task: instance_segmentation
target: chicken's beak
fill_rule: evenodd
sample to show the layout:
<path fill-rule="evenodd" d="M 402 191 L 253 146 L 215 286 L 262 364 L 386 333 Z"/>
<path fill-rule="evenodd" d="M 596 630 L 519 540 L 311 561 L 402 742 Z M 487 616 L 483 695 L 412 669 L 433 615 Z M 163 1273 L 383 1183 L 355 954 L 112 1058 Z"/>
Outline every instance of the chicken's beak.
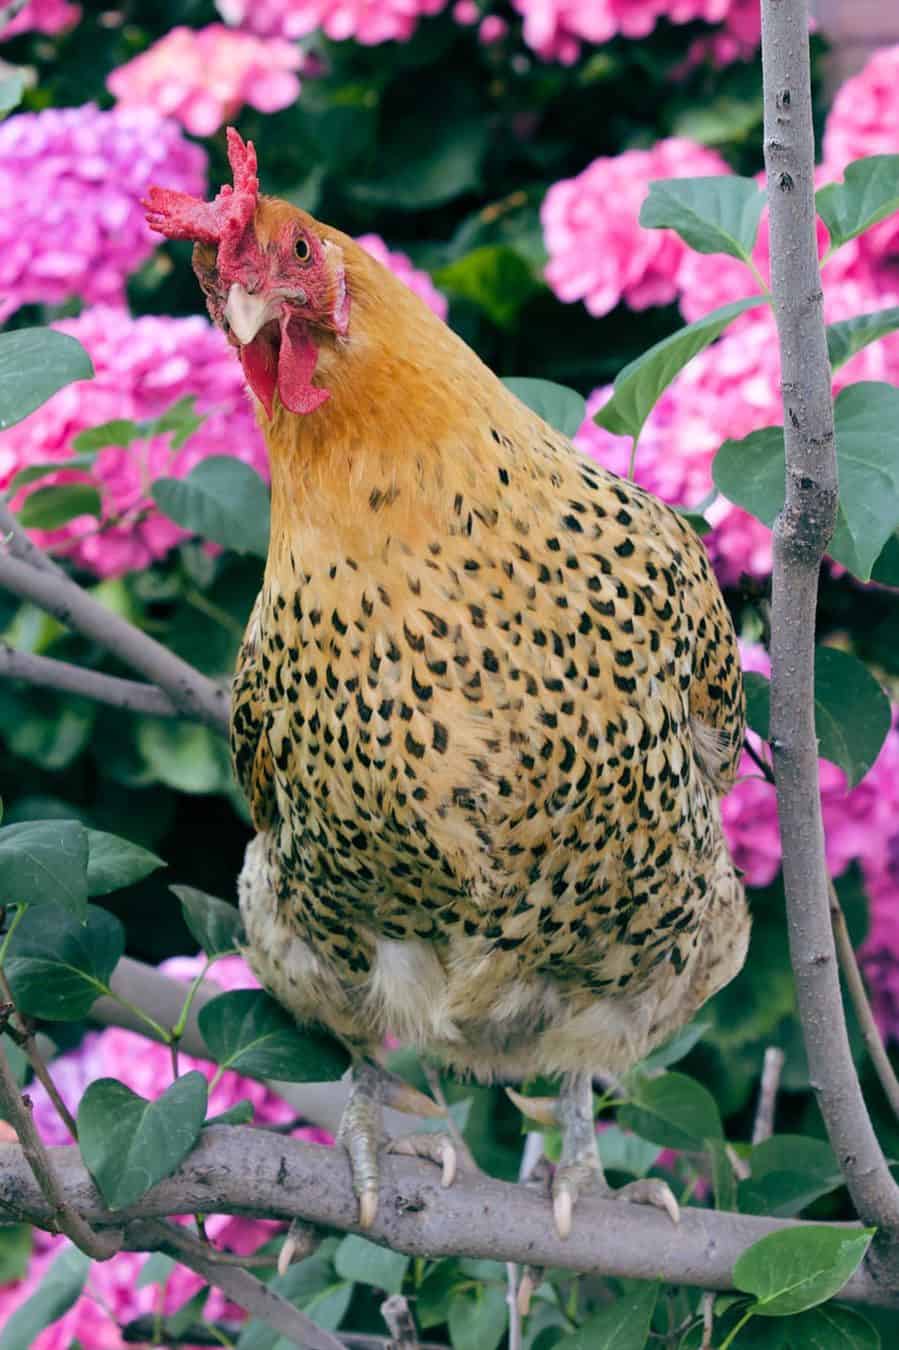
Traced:
<path fill-rule="evenodd" d="M 224 311 L 224 315 L 234 335 L 242 346 L 246 346 L 253 341 L 265 323 L 276 316 L 279 301 L 260 293 L 252 295 L 239 283 L 233 283 L 230 288 Z"/>

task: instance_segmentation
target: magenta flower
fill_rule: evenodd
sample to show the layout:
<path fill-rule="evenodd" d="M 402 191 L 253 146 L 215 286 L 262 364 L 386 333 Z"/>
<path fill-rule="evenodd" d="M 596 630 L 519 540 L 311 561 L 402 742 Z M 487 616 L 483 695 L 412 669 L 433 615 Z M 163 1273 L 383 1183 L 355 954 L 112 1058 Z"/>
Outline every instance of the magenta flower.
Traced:
<path fill-rule="evenodd" d="M 357 242 L 373 257 L 391 271 L 413 291 L 442 319 L 446 319 L 448 311 L 448 303 L 445 296 L 435 288 L 428 274 L 416 268 L 406 254 L 398 251 L 391 252 L 383 240 L 376 234 L 367 234 L 357 238 Z"/>
<path fill-rule="evenodd" d="M 125 65 L 112 72 L 106 85 L 122 106 L 145 107 L 177 120 L 193 135 L 208 136 L 236 117 L 245 103 L 267 114 L 295 103 L 301 89 L 297 73 L 302 59 L 296 45 L 277 38 L 263 39 L 215 23 L 199 30 L 178 26 Z"/>
<path fill-rule="evenodd" d="M 729 168 L 717 153 L 683 139 L 660 140 L 651 150 L 631 150 L 614 157 L 599 157 L 575 178 L 556 183 L 548 190 L 540 213 L 549 260 L 545 275 L 552 290 L 564 303 L 582 300 L 591 314 L 601 317 L 623 301 L 634 309 L 670 303 L 678 293 L 678 274 L 687 248 L 673 232 L 643 229 L 637 219 L 651 179 L 728 174 Z"/>
<path fill-rule="evenodd" d="M 103 113 L 90 104 L 75 108 L 55 109 L 9 117 L 0 127 L 0 321 L 26 303 L 58 304 L 75 295 L 90 303 L 122 303 L 127 276 L 149 257 L 160 241 L 147 227 L 140 201 L 151 182 L 158 179 L 192 194 L 204 195 L 206 157 L 201 148 L 186 141 L 177 125 L 148 110 L 124 109 Z"/>
<path fill-rule="evenodd" d="M 35 31 L 50 35 L 55 34 L 75 24 L 81 18 L 81 6 L 69 3 L 65 0 L 29 0 L 20 13 L 0 30 L 0 41 L 4 41 L 28 31 Z"/>
<path fill-rule="evenodd" d="M 85 474 L 64 469 L 77 432 L 116 419 L 146 420 L 158 416 L 180 398 L 192 394 L 205 421 L 176 452 L 165 435 L 99 451 L 91 476 L 100 488 L 103 502 L 102 523 L 91 516 L 79 517 L 52 533 L 33 531 L 37 542 L 106 577 L 148 566 L 186 536 L 184 531 L 159 513 L 147 492 L 156 476 L 183 476 L 209 455 L 235 455 L 267 476 L 266 451 L 245 391 L 242 371 L 221 332 L 200 316 L 177 318 L 150 316 L 134 319 L 123 311 L 99 306 L 55 326 L 79 339 L 93 357 L 95 379 L 68 386 L 23 422 L 0 435 L 0 487 L 5 487 L 17 472 L 35 462 L 60 461 L 60 473 L 41 480 L 39 485 L 85 478 Z"/>
<path fill-rule="evenodd" d="M 216 0 L 217 8 L 226 22 L 261 35 L 296 39 L 321 28 L 332 40 L 352 39 L 363 45 L 374 45 L 390 40 L 407 41 L 412 35 L 420 18 L 438 13 L 445 7 L 449 0 Z"/>

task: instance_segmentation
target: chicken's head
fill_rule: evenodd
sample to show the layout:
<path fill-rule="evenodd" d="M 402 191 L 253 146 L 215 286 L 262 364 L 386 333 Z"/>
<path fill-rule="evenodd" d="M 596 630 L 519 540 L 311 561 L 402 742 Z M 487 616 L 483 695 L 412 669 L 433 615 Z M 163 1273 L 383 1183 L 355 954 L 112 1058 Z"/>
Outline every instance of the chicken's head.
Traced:
<path fill-rule="evenodd" d="M 152 187 L 145 202 L 149 226 L 170 238 L 194 240 L 193 266 L 205 294 L 210 314 L 238 350 L 247 380 L 271 419 L 276 390 L 282 405 L 294 413 L 311 413 L 329 397 L 328 392 L 312 384 L 319 344 L 326 334 L 344 337 L 349 324 L 349 301 L 341 246 L 325 238 L 313 218 L 285 202 L 260 196 L 255 149 L 229 127 L 228 150 L 235 185 L 224 185 L 212 203 L 206 203 L 179 192 Z"/>

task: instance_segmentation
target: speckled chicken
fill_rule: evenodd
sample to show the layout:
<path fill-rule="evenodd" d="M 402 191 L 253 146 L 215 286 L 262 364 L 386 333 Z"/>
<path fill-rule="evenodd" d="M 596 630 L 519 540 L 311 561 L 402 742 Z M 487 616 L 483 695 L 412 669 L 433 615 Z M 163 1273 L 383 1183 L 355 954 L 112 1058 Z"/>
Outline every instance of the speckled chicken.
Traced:
<path fill-rule="evenodd" d="M 536 1074 L 562 1075 L 563 1158 L 555 1180 L 556 1223 L 564 1234 L 579 1187 L 602 1184 L 590 1109 L 591 1073 L 624 1071 L 679 1028 L 740 969 L 750 926 L 744 896 L 722 837 L 718 798 L 733 781 L 744 732 L 740 663 L 730 618 L 697 535 L 672 509 L 591 462 L 513 396 L 449 327 L 351 239 L 285 202 L 259 195 L 254 151 L 231 132 L 233 185 L 209 205 L 154 188 L 148 218 L 164 234 L 197 240 L 193 262 L 213 316 L 238 351 L 269 447 L 272 478 L 272 528 L 265 578 L 239 658 L 231 719 L 234 764 L 257 828 L 239 884 L 250 961 L 264 984 L 299 1020 L 325 1023 L 352 1049 L 360 1065 L 344 1131 L 364 1222 L 371 1223 L 377 1202 L 378 1080 L 366 1063 L 389 1030 L 458 1072 L 512 1081 Z M 665 1188 L 638 1182 L 629 1197 L 675 1208 Z"/>

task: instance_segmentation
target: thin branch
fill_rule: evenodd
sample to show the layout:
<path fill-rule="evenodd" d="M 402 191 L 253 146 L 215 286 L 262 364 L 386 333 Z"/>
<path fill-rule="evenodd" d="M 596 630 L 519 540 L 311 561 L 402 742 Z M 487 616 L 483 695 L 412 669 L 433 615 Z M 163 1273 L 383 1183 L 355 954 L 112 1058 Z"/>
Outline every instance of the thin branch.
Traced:
<path fill-rule="evenodd" d="M 771 1137 L 773 1133 L 777 1098 L 785 1057 L 784 1053 L 779 1047 L 770 1046 L 765 1049 L 759 1095 L 751 1140 L 753 1146 Z"/>
<path fill-rule="evenodd" d="M 0 541 L 5 541 L 5 551 L 12 557 L 54 576 L 66 578 L 66 573 L 51 557 L 32 541 L 15 516 L 0 498 Z"/>
<path fill-rule="evenodd" d="M 193 1270 L 222 1291 L 232 1301 L 305 1350 L 344 1350 L 343 1344 L 332 1334 L 321 1328 L 306 1315 L 246 1270 L 220 1264 L 196 1249 L 192 1241 L 185 1242 L 185 1234 L 174 1225 L 156 1221 L 149 1221 L 138 1226 L 135 1232 L 129 1231 L 129 1242 L 136 1241 L 138 1250 L 165 1250 L 174 1255 L 179 1262 Z"/>
<path fill-rule="evenodd" d="M 810 1074 L 831 1143 L 859 1216 L 895 1238 L 899 1233 L 899 1195 L 874 1132 L 853 1063 L 842 1002 L 829 907 L 814 717 L 814 640 L 819 566 L 834 528 L 838 495 L 832 398 L 817 249 L 807 0 L 762 0 L 762 42 L 766 161 L 770 224 L 772 293 L 781 351 L 786 461 L 786 503 L 775 525 L 772 606 L 771 746 L 774 759 L 791 955 Z"/>
<path fill-rule="evenodd" d="M 198 1323 L 186 1328 L 179 1336 L 173 1336 L 170 1330 L 166 1330 L 166 1346 L 181 1345 L 219 1347 L 224 1343 L 237 1341 L 245 1328 L 244 1324 L 217 1320 L 213 1322 Z M 334 1336 L 346 1350 L 396 1350 L 391 1337 L 356 1332 L 337 1331 Z M 151 1343 L 157 1327 L 157 1319 L 152 1315 L 143 1315 L 132 1320 L 122 1328 L 123 1338 L 126 1343 L 144 1344 Z M 421 1342 L 418 1350 L 450 1350 L 446 1345 L 430 1342 Z M 222 1335 L 227 1339 L 223 1342 Z"/>
<path fill-rule="evenodd" d="M 676 1228 L 660 1211 L 590 1194 L 581 1199 L 572 1234 L 563 1241 L 556 1234 L 546 1196 L 530 1188 L 462 1171 L 451 1189 L 441 1188 L 439 1168 L 417 1159 L 387 1154 L 382 1161 L 382 1183 L 377 1220 L 365 1236 L 394 1250 L 429 1259 L 464 1256 L 636 1279 L 654 1279 L 706 1289 L 731 1290 L 733 1265 L 746 1248 L 767 1234 L 803 1225 L 798 1221 L 686 1207 Z M 239 1126 L 209 1126 L 181 1167 L 121 1214 L 106 1208 L 74 1146 L 48 1150 L 64 1199 L 93 1226 L 120 1226 L 127 1221 L 203 1212 L 286 1219 L 295 1217 L 343 1231 L 358 1231 L 358 1205 L 344 1152 Z M 31 1173 L 22 1150 L 15 1143 L 0 1143 L 0 1215 L 5 1222 L 31 1221 L 41 1227 L 51 1227 L 56 1213 Z M 841 1301 L 899 1307 L 899 1295 L 865 1268 L 856 1272 L 840 1294 Z M 236 1273 L 209 1261 L 203 1278 Z M 856 1225 L 834 1225 L 851 1233 Z"/>
<path fill-rule="evenodd" d="M 37 1046 L 35 1034 L 30 1024 L 16 1009 L 12 992 L 3 969 L 0 966 L 0 993 L 8 1006 L 10 1013 L 16 1013 L 17 1022 L 15 1039 L 24 1051 L 37 1080 L 41 1083 L 56 1111 L 74 1141 L 78 1140 L 77 1125 L 68 1108 L 60 1095 L 55 1083 Z"/>
<path fill-rule="evenodd" d="M 831 881 L 829 886 L 831 922 L 840 964 L 850 998 L 857 1017 L 865 1047 L 895 1116 L 899 1119 L 899 1083 L 876 1024 L 856 955 L 849 934 L 845 918 L 835 887 Z"/>
<path fill-rule="evenodd" d="M 380 1305 L 380 1312 L 392 1335 L 391 1350 L 421 1350 L 415 1325 L 406 1298 L 398 1294 L 392 1294 Z"/>
<path fill-rule="evenodd" d="M 100 643 L 127 665 L 136 670 L 167 693 L 184 714 L 194 718 L 225 734 L 228 727 L 228 693 L 148 635 L 95 600 L 60 571 L 52 571 L 8 554 L 0 554 L 0 586 L 52 614 L 60 623 Z"/>
<path fill-rule="evenodd" d="M 101 673 L 65 662 L 17 650 L 0 640 L 0 679 L 23 680 L 30 685 L 75 695 L 145 715 L 169 718 L 185 717 L 185 713 L 158 687 Z"/>
<path fill-rule="evenodd" d="M 703 1332 L 700 1350 L 712 1350 L 714 1327 L 714 1312 L 715 1294 L 706 1291 L 702 1296 L 700 1304 L 702 1313 L 702 1322 Z"/>
<path fill-rule="evenodd" d="M 53 1165 L 32 1118 L 30 1100 L 22 1095 L 12 1073 L 4 1048 L 0 1041 L 0 1105 L 6 1118 L 15 1130 L 21 1145 L 21 1154 L 28 1164 L 33 1182 L 37 1185 L 48 1210 L 45 1226 L 51 1231 L 64 1233 L 79 1248 L 94 1259 L 105 1260 L 121 1249 L 121 1232 L 95 1233 L 67 1198 L 56 1176 Z"/>
<path fill-rule="evenodd" d="M 765 781 L 773 785 L 775 780 L 773 771 L 771 767 L 753 745 L 749 736 L 744 739 L 744 749 L 749 756 L 760 770 Z"/>

